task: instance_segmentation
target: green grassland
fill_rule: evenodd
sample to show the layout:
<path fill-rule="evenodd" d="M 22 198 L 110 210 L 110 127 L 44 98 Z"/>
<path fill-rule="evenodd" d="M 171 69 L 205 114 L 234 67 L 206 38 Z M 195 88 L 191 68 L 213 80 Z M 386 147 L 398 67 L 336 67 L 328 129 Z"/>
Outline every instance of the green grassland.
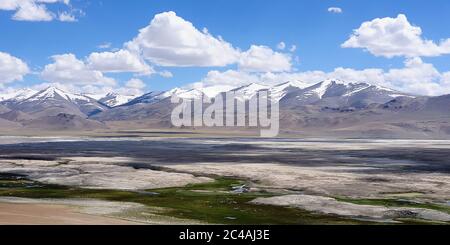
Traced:
<path fill-rule="evenodd" d="M 305 224 L 309 225 L 322 224 L 343 224 L 347 225 L 368 224 L 380 224 L 372 222 L 349 219 L 331 215 L 318 214 L 295 208 L 253 204 L 248 202 L 260 197 L 272 197 L 278 194 L 261 191 L 238 194 L 232 192 L 232 188 L 247 183 L 241 180 L 226 178 L 217 178 L 214 182 L 190 185 L 183 187 L 169 188 L 140 191 L 103 190 L 93 189 L 88 189 L 38 183 L 27 179 L 21 176 L 0 174 L 0 196 L 7 197 L 15 197 L 39 199 L 68 199 L 72 198 L 95 199 L 108 201 L 129 202 L 142 204 L 149 208 L 147 212 L 151 212 L 157 208 L 157 215 L 197 221 L 213 224 L 273 224 L 277 225 L 290 224 Z M 426 208 L 450 213 L 450 207 L 429 203 L 419 203 L 407 200 L 389 199 L 354 199 L 340 197 L 336 200 L 361 205 L 370 205 L 392 207 Z M 413 219 L 400 219 L 405 224 L 422 224 L 431 222 Z"/>
<path fill-rule="evenodd" d="M 370 222 L 360 221 L 342 218 L 336 216 L 317 214 L 294 208 L 259 205 L 248 203 L 254 199 L 260 197 L 270 197 L 276 194 L 264 192 L 254 192 L 238 194 L 230 192 L 233 186 L 244 184 L 244 181 L 224 178 L 220 178 L 210 183 L 190 185 L 185 187 L 150 190 L 141 192 L 110 190 L 104 190 L 86 189 L 36 183 L 19 176 L 9 175 L 0 175 L 0 196 L 8 197 L 65 199 L 70 198 L 89 198 L 110 201 L 132 202 L 145 205 L 150 208 L 155 207 L 159 209 L 158 215 L 194 220 L 214 224 L 323 224 L 370 224 Z"/>

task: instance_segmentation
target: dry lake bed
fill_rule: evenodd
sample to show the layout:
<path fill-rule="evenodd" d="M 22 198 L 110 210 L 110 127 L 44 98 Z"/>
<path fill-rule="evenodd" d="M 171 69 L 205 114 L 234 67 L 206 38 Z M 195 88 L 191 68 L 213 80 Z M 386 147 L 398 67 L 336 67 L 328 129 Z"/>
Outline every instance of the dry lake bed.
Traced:
<path fill-rule="evenodd" d="M 450 224 L 450 141 L 412 140 L 267 139 L 251 138 L 104 137 L 0 137 L 0 224 L 245 224 Z"/>

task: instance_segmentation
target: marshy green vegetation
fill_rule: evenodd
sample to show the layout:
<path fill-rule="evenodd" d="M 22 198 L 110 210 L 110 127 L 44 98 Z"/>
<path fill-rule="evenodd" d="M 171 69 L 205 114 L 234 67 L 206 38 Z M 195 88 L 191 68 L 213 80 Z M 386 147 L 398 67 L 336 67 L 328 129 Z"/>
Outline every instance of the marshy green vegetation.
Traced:
<path fill-rule="evenodd" d="M 272 197 L 278 194 L 265 192 L 232 193 L 233 187 L 247 184 L 242 180 L 223 178 L 218 178 L 214 182 L 190 185 L 183 187 L 169 188 L 140 191 L 103 190 L 78 188 L 64 186 L 44 184 L 29 180 L 22 176 L 0 174 L 0 196 L 40 199 L 65 199 L 76 198 L 123 202 L 131 202 L 145 205 L 150 210 L 157 208 L 157 215 L 197 221 L 214 224 L 336 224 L 380 224 L 372 222 L 349 219 L 336 216 L 319 214 L 295 208 L 260 205 L 248 203 L 258 197 Z M 450 213 L 450 206 L 427 203 L 420 203 L 407 200 L 391 199 L 354 199 L 338 197 L 338 201 L 364 205 L 370 205 L 392 207 L 426 208 Z M 413 224 L 429 223 L 431 222 L 412 219 L 402 219 L 402 223 Z"/>
<path fill-rule="evenodd" d="M 369 222 L 341 218 L 336 216 L 317 214 L 294 208 L 259 205 L 248 203 L 254 199 L 260 197 L 270 197 L 276 194 L 264 192 L 254 192 L 238 194 L 232 192 L 232 187 L 242 185 L 245 181 L 224 178 L 220 178 L 210 183 L 190 185 L 178 188 L 167 188 L 138 192 L 126 191 L 85 189 L 43 184 L 28 180 L 24 177 L 12 175 L 0 175 L 0 196 L 42 199 L 43 198 L 59 199 L 78 198 L 89 198 L 109 201 L 132 202 L 141 204 L 151 207 L 159 208 L 158 215 L 194 220 L 214 224 L 369 224 Z"/>

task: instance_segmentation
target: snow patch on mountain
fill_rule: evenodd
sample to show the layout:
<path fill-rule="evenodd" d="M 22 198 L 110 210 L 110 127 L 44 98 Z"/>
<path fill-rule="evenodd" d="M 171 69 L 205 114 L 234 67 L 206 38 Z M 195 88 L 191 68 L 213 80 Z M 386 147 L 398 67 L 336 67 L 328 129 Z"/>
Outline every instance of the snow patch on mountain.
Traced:
<path fill-rule="evenodd" d="M 197 89 L 189 89 L 175 88 L 173 89 L 168 91 L 162 94 L 162 97 L 165 98 L 169 98 L 173 96 L 175 96 L 182 99 L 201 99 L 204 94 L 203 93 L 203 92 Z"/>
<path fill-rule="evenodd" d="M 196 89 L 193 89 L 185 91 L 180 91 L 177 93 L 176 94 L 177 97 L 184 99 L 201 99 L 203 95 L 204 95 L 202 91 Z"/>
<path fill-rule="evenodd" d="M 234 87 L 226 85 L 218 85 L 216 86 L 211 86 L 203 88 L 199 88 L 197 89 L 201 91 L 209 98 L 213 98 L 222 93 L 230 91 L 236 87 Z"/>
<path fill-rule="evenodd" d="M 346 93 L 342 96 L 347 97 L 348 97 L 360 92 L 361 92 L 373 86 L 369 85 L 370 84 L 358 84 L 355 88 L 351 89 Z"/>
<path fill-rule="evenodd" d="M 108 93 L 107 95 L 100 99 L 99 100 L 101 103 L 110 107 L 115 107 L 123 105 L 133 100 L 136 96 L 121 95 L 117 93 Z"/>
<path fill-rule="evenodd" d="M 310 90 L 311 92 L 316 94 L 321 100 L 327 92 L 329 88 L 333 85 L 343 85 L 347 86 L 347 83 L 344 82 L 340 80 L 329 79 L 322 82 L 317 85 L 312 89 Z"/>
<path fill-rule="evenodd" d="M 252 83 L 250 84 L 233 90 L 231 91 L 235 92 L 237 98 L 241 100 L 248 100 L 250 99 L 260 91 L 270 89 L 270 87 L 265 85 L 255 84 L 257 83 Z"/>
<path fill-rule="evenodd" d="M 308 84 L 298 81 L 294 81 L 292 82 L 288 82 L 277 85 L 269 89 L 270 95 L 272 99 L 273 100 L 277 102 L 278 102 L 288 94 L 291 90 L 298 89 L 303 89 L 308 86 L 306 85 Z"/>

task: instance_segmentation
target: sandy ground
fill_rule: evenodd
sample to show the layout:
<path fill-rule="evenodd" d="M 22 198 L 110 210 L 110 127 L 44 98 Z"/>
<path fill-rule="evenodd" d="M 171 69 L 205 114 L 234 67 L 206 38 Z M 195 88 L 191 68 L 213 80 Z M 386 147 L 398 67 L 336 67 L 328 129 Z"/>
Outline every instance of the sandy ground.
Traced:
<path fill-rule="evenodd" d="M 33 225 L 184 225 L 188 224 L 193 225 L 200 225 L 205 223 L 194 220 L 182 219 L 165 216 L 160 214 L 164 209 L 155 207 L 148 207 L 140 204 L 127 202 L 115 202 L 92 199 L 38 199 L 7 197 L 0 197 L 0 225 L 16 224 Z"/>
<path fill-rule="evenodd" d="M 125 216 L 124 214 L 144 210 L 145 206 L 136 203 L 118 202 L 112 202 L 93 199 L 37 199 L 6 197 L 0 197 L 0 224 L 19 224 L 42 225 L 130 225 L 143 224 L 145 223 Z"/>
<path fill-rule="evenodd" d="M 0 225 L 136 225 L 141 223 L 134 222 L 113 218 L 92 215 L 79 213 L 76 208 L 68 206 L 60 205 L 38 204 L 34 204 L 0 203 Z"/>

